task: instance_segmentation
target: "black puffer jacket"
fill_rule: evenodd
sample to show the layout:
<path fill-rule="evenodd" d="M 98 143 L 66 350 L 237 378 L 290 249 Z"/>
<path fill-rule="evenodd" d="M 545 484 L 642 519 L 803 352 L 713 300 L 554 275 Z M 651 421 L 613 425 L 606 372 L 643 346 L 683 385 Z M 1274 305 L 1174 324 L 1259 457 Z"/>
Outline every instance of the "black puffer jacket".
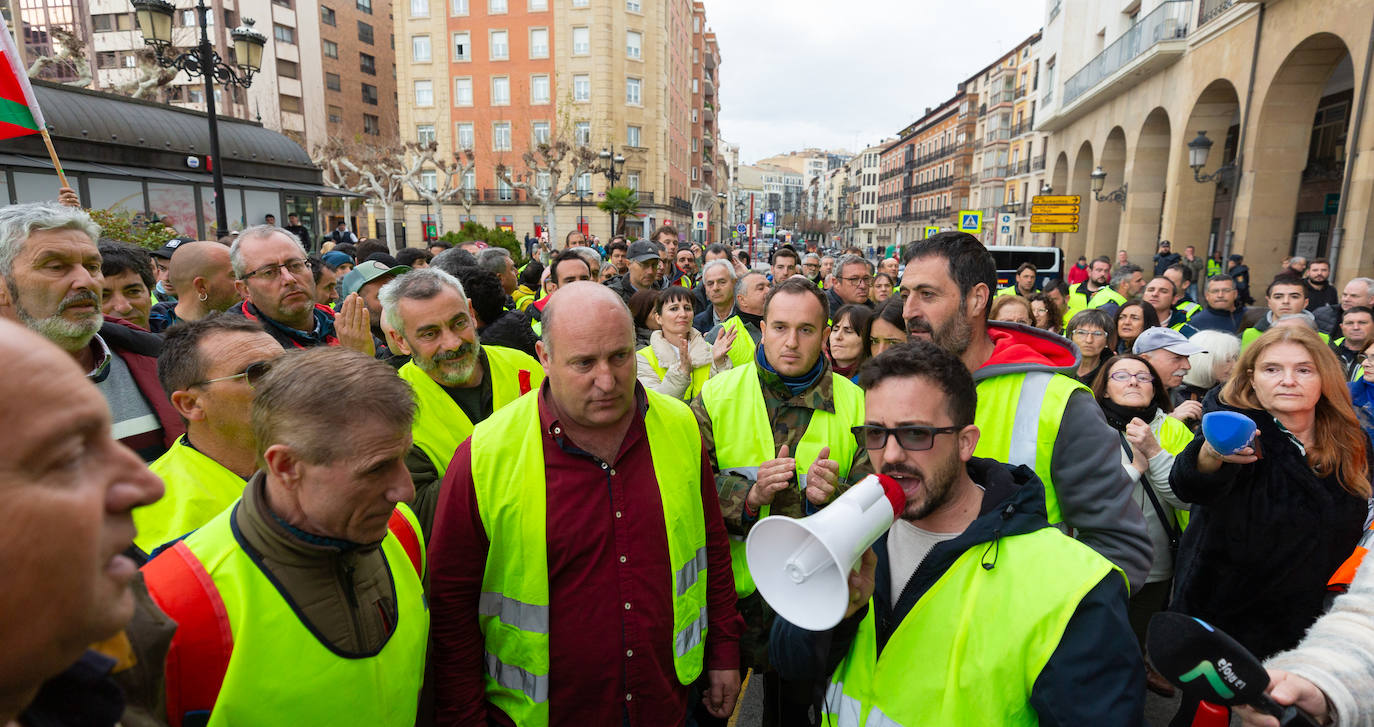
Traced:
<path fill-rule="evenodd" d="M 538 339 L 531 326 L 529 319 L 521 311 L 506 310 L 494 322 L 478 330 L 478 335 L 482 343 L 496 345 L 519 350 L 537 359 L 535 344 Z"/>
<path fill-rule="evenodd" d="M 1265 411 L 1241 411 L 1257 423 L 1260 460 L 1249 465 L 1225 464 L 1213 475 L 1197 471 L 1198 454 L 1204 441 L 1200 433 L 1176 459 L 1169 481 L 1175 494 L 1192 505 L 1190 523 L 1183 535 L 1175 571 L 1175 596 L 1170 609 L 1200 618 L 1226 631 L 1261 658 L 1295 646 L 1322 611 L 1327 579 L 1351 553 L 1363 529 L 1367 511 L 1366 501 L 1343 490 L 1335 477 L 1317 478 L 1296 444 Z M 1219 410 L 1239 411 L 1220 402 L 1215 388 L 1204 400 L 1203 413 Z"/>

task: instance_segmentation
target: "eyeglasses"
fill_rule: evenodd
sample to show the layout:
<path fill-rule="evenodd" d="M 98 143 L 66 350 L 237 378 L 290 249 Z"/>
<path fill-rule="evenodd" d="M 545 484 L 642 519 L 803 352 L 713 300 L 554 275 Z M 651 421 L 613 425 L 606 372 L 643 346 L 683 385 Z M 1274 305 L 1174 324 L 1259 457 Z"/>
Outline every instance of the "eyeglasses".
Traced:
<path fill-rule="evenodd" d="M 1093 337 L 1091 338 L 1101 337 L 1105 338 L 1108 334 L 1104 331 L 1099 330 L 1075 329 L 1071 332 L 1076 336 Z"/>
<path fill-rule="evenodd" d="M 270 370 L 272 365 L 272 361 L 260 361 L 249 364 L 242 372 L 233 375 L 206 380 L 191 385 L 194 386 L 201 386 L 219 382 L 243 378 L 250 387 L 254 387 Z"/>
<path fill-rule="evenodd" d="M 932 427 L 913 425 L 890 428 L 871 425 L 851 427 L 851 431 L 864 449 L 875 450 L 884 448 L 890 435 L 896 436 L 899 447 L 909 451 L 924 451 L 933 447 L 935 435 L 962 431 L 963 427 Z"/>
<path fill-rule="evenodd" d="M 1154 379 L 1153 374 L 1142 372 L 1133 374 L 1125 371 L 1117 371 L 1109 374 L 1109 379 L 1119 382 L 1126 382 L 1132 379 L 1140 383 L 1152 383 Z"/>
<path fill-rule="evenodd" d="M 873 281 L 873 277 L 844 277 L 840 279 L 853 285 L 858 285 L 867 286 L 871 285 Z"/>
<path fill-rule="evenodd" d="M 266 281 L 275 281 L 280 277 L 280 273 L 283 268 L 294 277 L 300 278 L 308 269 L 307 259 L 296 259 L 282 263 L 266 265 L 243 275 L 239 280 L 247 280 L 251 278 L 258 277 Z"/>

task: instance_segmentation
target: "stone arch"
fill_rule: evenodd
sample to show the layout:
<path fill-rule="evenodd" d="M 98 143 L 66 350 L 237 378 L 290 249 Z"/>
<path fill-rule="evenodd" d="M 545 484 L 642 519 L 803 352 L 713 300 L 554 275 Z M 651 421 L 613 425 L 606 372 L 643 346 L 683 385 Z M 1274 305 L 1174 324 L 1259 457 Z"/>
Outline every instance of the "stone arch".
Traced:
<path fill-rule="evenodd" d="M 1068 181 L 1067 194 L 1080 195 L 1079 232 L 1061 236 L 1063 251 L 1066 259 L 1073 260 L 1082 255 L 1087 255 L 1088 225 L 1092 208 L 1091 204 L 1090 175 L 1094 167 L 1093 147 L 1091 141 L 1084 141 L 1076 152 Z"/>
<path fill-rule="evenodd" d="M 1090 204 L 1083 205 L 1091 208 L 1091 223 L 1088 229 L 1088 258 L 1105 254 L 1115 260 L 1115 253 L 1121 246 L 1119 237 L 1123 206 L 1115 201 L 1098 202 L 1089 187 Z M 1121 187 L 1125 182 L 1127 148 L 1124 129 L 1116 125 L 1108 134 L 1097 163 L 1107 174 L 1102 194 L 1107 195 Z"/>
<path fill-rule="evenodd" d="M 1164 238 L 1183 246 L 1193 243 L 1203 255 L 1222 248 L 1224 232 L 1230 221 L 1230 210 L 1235 195 L 1236 183 L 1233 176 L 1202 184 L 1197 182 L 1189 165 L 1186 144 L 1195 138 L 1199 132 L 1206 132 L 1213 145 L 1202 174 L 1209 174 L 1235 160 L 1241 120 L 1241 108 L 1237 91 L 1228 79 L 1216 79 L 1206 86 L 1194 104 L 1173 150 L 1179 160 L 1171 174 L 1175 194 L 1165 208 L 1162 234 Z"/>
<path fill-rule="evenodd" d="M 1157 106 L 1147 116 L 1138 135 L 1127 172 L 1128 194 L 1120 230 L 1122 245 L 1133 260 L 1148 260 L 1157 248 L 1161 230 L 1161 219 L 1166 193 L 1168 165 L 1172 143 L 1172 128 L 1166 109 Z"/>

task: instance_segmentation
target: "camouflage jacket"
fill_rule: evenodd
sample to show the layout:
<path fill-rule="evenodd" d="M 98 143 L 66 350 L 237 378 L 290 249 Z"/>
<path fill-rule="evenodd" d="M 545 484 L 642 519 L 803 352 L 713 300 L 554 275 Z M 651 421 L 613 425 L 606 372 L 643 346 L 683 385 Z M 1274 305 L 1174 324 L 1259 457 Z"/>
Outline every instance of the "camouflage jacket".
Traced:
<path fill-rule="evenodd" d="M 772 427 L 774 453 L 785 443 L 793 454 L 814 412 L 818 410 L 834 413 L 832 368 L 826 362 L 822 373 L 811 387 L 794 396 L 775 373 L 767 372 L 755 362 L 754 367 L 760 382 L 767 415 Z M 716 476 L 717 491 L 727 531 L 736 536 L 745 536 L 757 518 L 750 518 L 744 513 L 745 497 L 754 482 L 739 474 L 721 475 L 716 460 L 713 424 L 699 395 L 690 405 L 696 415 Z M 770 514 L 802 517 L 807 514 L 808 503 L 801 489 L 795 486 L 776 494 L 770 508 Z M 859 448 L 850 464 L 848 477 L 841 480 L 836 496 L 847 489 L 848 485 L 872 473 L 867 451 Z"/>

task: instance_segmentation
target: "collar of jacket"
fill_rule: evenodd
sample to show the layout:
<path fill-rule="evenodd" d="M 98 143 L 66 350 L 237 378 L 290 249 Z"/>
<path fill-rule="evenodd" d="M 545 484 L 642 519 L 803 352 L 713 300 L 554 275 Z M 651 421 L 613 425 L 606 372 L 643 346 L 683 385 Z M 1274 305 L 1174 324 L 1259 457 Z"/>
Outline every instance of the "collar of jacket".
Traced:
<path fill-rule="evenodd" d="M 807 388 L 794 395 L 783 381 L 780 375 L 767 366 L 764 352 L 761 343 L 756 348 L 754 365 L 765 397 L 784 402 L 789 405 L 834 413 L 834 387 L 831 367 L 822 353 L 816 365 L 821 369 Z"/>

